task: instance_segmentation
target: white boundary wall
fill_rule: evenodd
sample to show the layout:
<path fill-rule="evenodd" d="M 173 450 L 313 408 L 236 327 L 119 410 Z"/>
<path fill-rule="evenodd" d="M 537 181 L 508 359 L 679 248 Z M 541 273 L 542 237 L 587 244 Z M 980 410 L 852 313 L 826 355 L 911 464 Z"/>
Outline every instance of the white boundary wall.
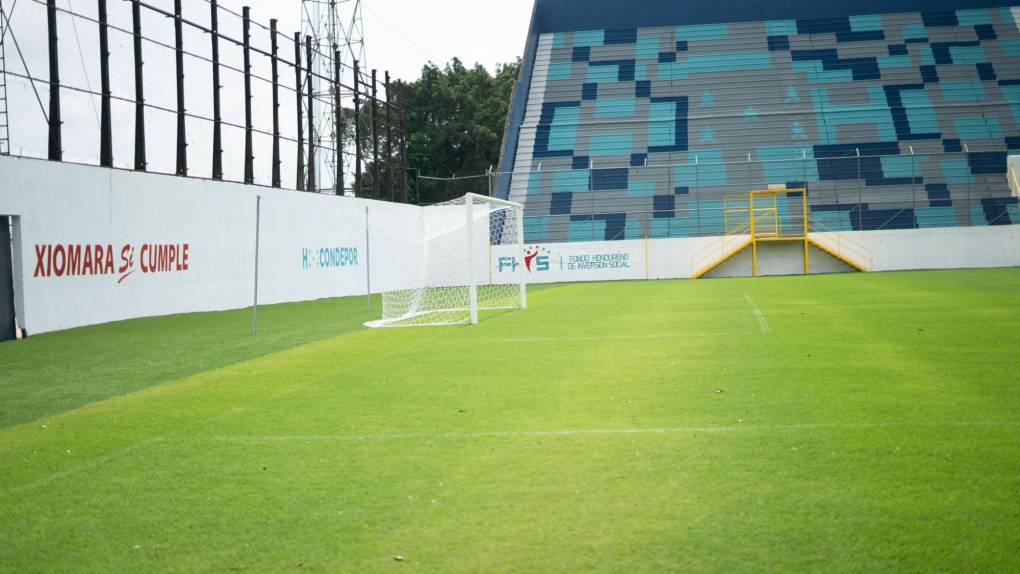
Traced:
<path fill-rule="evenodd" d="M 0 215 L 16 215 L 15 257 L 16 309 L 20 325 L 32 334 L 137 317 L 249 307 L 253 299 L 256 197 L 261 196 L 261 222 L 259 304 L 265 304 L 365 294 L 370 264 L 372 292 L 409 287 L 396 234 L 417 233 L 421 227 L 421 208 L 360 199 L 325 196 L 218 182 L 7 157 L 0 159 Z M 719 238 L 695 238 L 529 245 L 523 257 L 512 248 L 493 248 L 490 280 L 505 283 L 522 263 L 531 283 L 690 278 L 693 256 Z M 874 252 L 874 271 L 921 269 L 1020 266 L 1020 226 L 853 232 L 845 234 Z M 366 206 L 372 252 L 366 254 Z M 72 266 L 68 245 L 78 258 Z M 165 254 L 162 264 L 156 254 Z"/>

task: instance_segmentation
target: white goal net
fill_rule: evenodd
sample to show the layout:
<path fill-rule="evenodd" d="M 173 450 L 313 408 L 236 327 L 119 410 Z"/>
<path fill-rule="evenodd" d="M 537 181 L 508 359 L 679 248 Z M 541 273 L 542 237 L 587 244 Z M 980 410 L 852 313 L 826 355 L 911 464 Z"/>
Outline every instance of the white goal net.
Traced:
<path fill-rule="evenodd" d="M 380 240 L 386 242 L 387 260 L 393 262 L 401 288 L 383 293 L 383 314 L 380 320 L 369 322 L 365 326 L 376 327 L 477 324 L 480 310 L 506 310 L 526 308 L 526 291 L 523 263 L 523 210 L 520 204 L 472 194 L 455 200 L 422 208 L 418 229 L 409 229 L 406 221 L 392 224 L 401 228 L 387 229 Z"/>

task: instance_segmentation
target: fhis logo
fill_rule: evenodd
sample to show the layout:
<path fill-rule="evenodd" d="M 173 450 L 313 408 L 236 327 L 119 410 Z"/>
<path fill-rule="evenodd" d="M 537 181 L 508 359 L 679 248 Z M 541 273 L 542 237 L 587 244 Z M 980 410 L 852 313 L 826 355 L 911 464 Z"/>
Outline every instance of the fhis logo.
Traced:
<path fill-rule="evenodd" d="M 526 269 L 529 273 L 542 272 L 546 272 L 550 270 L 550 252 L 546 249 L 539 246 L 534 246 L 526 249 L 523 259 L 523 263 Z M 498 259 L 498 272 L 511 271 L 516 271 L 520 265 L 520 260 L 516 257 L 505 256 Z"/>

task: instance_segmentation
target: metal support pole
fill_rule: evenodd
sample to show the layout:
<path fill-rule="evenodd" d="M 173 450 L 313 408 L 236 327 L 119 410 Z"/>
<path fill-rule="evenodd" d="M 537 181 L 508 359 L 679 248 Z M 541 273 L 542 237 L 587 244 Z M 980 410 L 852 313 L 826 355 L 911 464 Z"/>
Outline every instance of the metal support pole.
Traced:
<path fill-rule="evenodd" d="M 370 244 L 369 207 L 365 206 L 365 253 L 364 259 L 366 263 L 366 290 L 367 306 L 370 311 L 372 309 L 371 286 L 371 267 Z"/>
<path fill-rule="evenodd" d="M 220 96 L 221 87 L 220 80 L 218 10 L 218 0 L 210 0 L 211 22 L 212 62 L 213 96 L 213 138 L 212 179 L 221 181 L 223 177 L 222 152 L 222 120 Z"/>
<path fill-rule="evenodd" d="M 407 159 L 407 152 L 406 125 L 405 102 L 406 88 L 402 81 L 398 85 L 399 118 L 401 181 L 400 186 L 401 202 L 407 204 L 408 200 L 407 172 L 408 168 Z"/>
<path fill-rule="evenodd" d="M 144 83 L 143 78 L 143 45 L 141 27 L 140 5 L 138 0 L 133 0 L 132 5 L 133 39 L 135 94 L 135 132 L 134 169 L 138 171 L 145 171 L 147 167 L 145 137 Z"/>
<path fill-rule="evenodd" d="M 182 0 L 175 0 L 174 7 L 176 74 L 177 108 L 177 141 L 176 176 L 188 176 L 187 153 L 185 105 L 184 70 L 183 37 L 182 8 Z"/>
<path fill-rule="evenodd" d="M 344 131 L 344 124 L 342 104 L 340 78 L 341 80 L 341 55 L 339 50 L 334 50 L 334 109 L 335 143 L 335 194 L 341 197 L 344 193 L 343 137 Z"/>
<path fill-rule="evenodd" d="M 379 169 L 378 112 L 377 89 L 377 71 L 373 69 L 371 75 L 372 86 L 371 87 L 371 110 L 373 160 L 372 165 L 372 199 L 379 199 L 380 195 Z"/>
<path fill-rule="evenodd" d="M 278 23 L 276 19 L 270 19 L 271 48 L 272 101 L 273 132 L 272 151 L 272 168 L 271 185 L 276 188 L 282 187 L 281 175 L 280 135 L 279 102 L 278 36 L 277 27 Z"/>
<path fill-rule="evenodd" d="M 474 254 L 474 242 L 475 240 L 473 231 L 474 223 L 473 211 L 474 207 L 473 196 L 469 193 L 466 197 L 466 213 L 467 219 L 466 223 L 467 241 L 466 241 L 469 282 L 469 298 L 470 322 L 473 326 L 478 323 L 477 291 Z"/>
<path fill-rule="evenodd" d="M 395 200 L 394 186 L 393 161 L 392 150 L 393 152 L 392 139 L 393 133 L 391 115 L 391 107 L 392 99 L 391 94 L 390 75 L 387 70 L 384 75 L 385 81 L 384 87 L 386 100 L 385 114 L 386 130 L 385 173 L 385 186 L 388 194 L 388 198 L 391 202 Z"/>
<path fill-rule="evenodd" d="M 307 85 L 307 110 L 308 132 L 308 174 L 307 191 L 316 192 L 317 186 L 315 148 L 314 107 L 313 87 L 314 83 L 313 78 L 313 60 L 312 37 L 308 34 L 305 38 L 306 55 Z"/>
<path fill-rule="evenodd" d="M 47 14 L 49 57 L 49 111 L 48 115 L 49 125 L 48 159 L 55 161 L 62 161 L 62 130 L 60 92 L 59 61 L 58 44 L 57 15 L 56 0 L 47 0 Z"/>
<path fill-rule="evenodd" d="M 98 0 L 99 39 L 100 47 L 101 101 L 100 140 L 100 166 L 105 167 L 113 167 L 111 104 L 111 87 L 109 65 L 109 54 L 107 4 L 106 0 Z"/>
<path fill-rule="evenodd" d="M 260 221 L 261 201 L 262 197 L 257 195 L 256 210 L 255 252 L 254 269 L 254 291 L 253 304 L 252 327 L 253 335 L 257 335 L 257 319 L 258 297 L 259 267 L 260 235 Z"/>
<path fill-rule="evenodd" d="M 354 77 L 354 111 L 355 133 L 355 172 L 354 193 L 357 198 L 363 196 L 362 181 L 362 142 L 361 119 L 361 102 L 360 89 L 361 81 L 359 63 L 355 59 L 353 63 Z"/>
<path fill-rule="evenodd" d="M 297 129 L 297 158 L 296 181 L 295 187 L 299 191 L 305 191 L 305 185 L 304 141 L 302 108 L 303 104 L 302 75 L 301 60 L 302 54 L 300 33 L 294 33 L 295 62 L 294 64 L 295 72 L 295 79 L 296 83 L 295 90 L 296 95 Z"/>
<path fill-rule="evenodd" d="M 249 184 L 254 184 L 253 149 L 252 132 L 253 128 L 252 121 L 252 99 L 251 76 L 250 43 L 250 7 L 244 6 L 242 10 L 243 42 L 243 62 L 245 101 L 245 134 L 244 183 Z"/>

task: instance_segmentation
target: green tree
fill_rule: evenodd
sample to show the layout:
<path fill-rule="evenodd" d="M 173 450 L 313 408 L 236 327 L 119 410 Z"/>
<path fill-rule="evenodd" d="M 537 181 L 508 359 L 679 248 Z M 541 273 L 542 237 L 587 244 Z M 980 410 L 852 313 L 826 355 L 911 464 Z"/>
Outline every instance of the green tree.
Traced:
<path fill-rule="evenodd" d="M 442 68 L 430 63 L 422 68 L 421 78 L 403 86 L 408 153 L 407 166 L 425 176 L 445 177 L 482 175 L 498 163 L 511 95 L 520 70 L 520 58 L 515 63 L 498 65 L 494 75 L 481 65 L 468 68 L 456 57 Z M 447 200 L 467 192 L 486 193 L 489 185 L 486 178 L 457 182 L 415 181 L 413 172 L 408 178 L 410 201 L 426 204 Z M 362 147 L 368 157 L 371 149 L 371 124 L 369 106 L 366 102 L 361 115 Z M 353 110 L 345 110 L 346 137 L 353 138 Z M 371 189 L 372 161 L 365 161 L 363 187 Z M 398 143 L 394 142 L 394 173 L 399 173 Z M 380 151 L 385 150 L 385 130 L 380 128 Z M 400 89 L 395 89 L 392 95 L 393 104 L 397 105 Z M 422 197 L 416 197 L 416 189 L 420 189 Z M 381 173 L 386 173 L 385 166 L 381 166 Z"/>

